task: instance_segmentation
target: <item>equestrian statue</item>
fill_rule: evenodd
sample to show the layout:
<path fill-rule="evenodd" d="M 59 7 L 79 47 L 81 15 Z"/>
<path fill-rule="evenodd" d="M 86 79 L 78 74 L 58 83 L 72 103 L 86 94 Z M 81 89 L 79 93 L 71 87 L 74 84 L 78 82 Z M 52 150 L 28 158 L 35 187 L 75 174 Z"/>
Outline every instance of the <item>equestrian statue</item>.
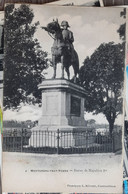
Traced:
<path fill-rule="evenodd" d="M 74 80 L 75 82 L 78 72 L 79 74 L 79 60 L 78 55 L 74 48 L 73 44 L 74 40 L 73 34 L 68 28 L 70 27 L 67 21 L 62 21 L 61 26 L 59 25 L 58 20 L 52 20 L 54 21 L 50 23 L 46 26 L 48 27 L 40 27 L 43 29 L 47 31 L 50 36 L 54 39 L 53 46 L 51 47 L 52 59 L 53 66 L 54 70 L 53 78 L 56 78 L 56 68 L 58 63 L 61 63 L 62 71 L 61 79 L 62 78 L 63 80 L 64 76 L 64 68 L 67 74 L 69 80 L 70 78 L 70 74 L 69 67 L 72 66 L 74 71 L 73 81 Z"/>

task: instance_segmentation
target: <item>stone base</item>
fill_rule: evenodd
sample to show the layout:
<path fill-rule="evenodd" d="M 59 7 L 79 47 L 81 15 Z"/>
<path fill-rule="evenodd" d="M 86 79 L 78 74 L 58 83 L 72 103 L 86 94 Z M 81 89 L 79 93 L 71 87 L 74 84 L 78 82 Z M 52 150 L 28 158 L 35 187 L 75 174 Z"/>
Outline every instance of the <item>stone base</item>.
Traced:
<path fill-rule="evenodd" d="M 44 80 L 39 86 L 39 90 L 40 88 L 42 91 L 42 116 L 40 120 L 39 121 L 39 125 L 41 125 L 44 129 L 44 126 L 48 126 L 48 129 L 51 125 L 52 127 L 57 126 L 68 126 L 80 126 L 85 127 L 86 123 L 84 117 L 84 101 L 86 93 L 85 92 L 84 88 L 69 81 L 64 79 L 56 79 L 50 80 L 52 79 L 48 80 Z"/>

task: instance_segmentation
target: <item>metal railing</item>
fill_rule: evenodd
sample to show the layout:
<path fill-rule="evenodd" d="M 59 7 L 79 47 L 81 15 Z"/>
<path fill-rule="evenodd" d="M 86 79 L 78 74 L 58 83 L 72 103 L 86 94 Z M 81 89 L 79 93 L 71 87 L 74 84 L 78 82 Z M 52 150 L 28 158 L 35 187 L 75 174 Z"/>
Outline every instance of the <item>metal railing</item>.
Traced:
<path fill-rule="evenodd" d="M 59 129 L 56 131 L 32 131 L 25 129 L 20 130 L 16 129 L 14 130 L 4 131 L 3 136 L 3 151 L 16 152 L 21 152 L 40 153 L 55 154 L 55 153 L 60 154 L 64 154 L 85 153 L 101 153 L 114 152 L 115 145 L 114 144 L 114 138 L 111 137 L 108 132 L 98 132 L 100 133 L 85 131 L 81 131 L 77 132 L 71 131 L 60 131 Z M 116 140 L 117 138 L 117 133 L 116 135 Z"/>

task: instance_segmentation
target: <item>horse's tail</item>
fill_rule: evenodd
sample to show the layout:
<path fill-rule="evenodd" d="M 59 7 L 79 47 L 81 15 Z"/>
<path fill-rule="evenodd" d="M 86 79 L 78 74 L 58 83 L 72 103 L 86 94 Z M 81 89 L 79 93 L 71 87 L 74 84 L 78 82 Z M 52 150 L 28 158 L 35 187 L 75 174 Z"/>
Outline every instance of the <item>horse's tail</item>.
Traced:
<path fill-rule="evenodd" d="M 77 53 L 74 49 L 74 54 L 75 58 L 73 64 L 74 71 L 76 75 L 79 74 L 79 58 Z"/>

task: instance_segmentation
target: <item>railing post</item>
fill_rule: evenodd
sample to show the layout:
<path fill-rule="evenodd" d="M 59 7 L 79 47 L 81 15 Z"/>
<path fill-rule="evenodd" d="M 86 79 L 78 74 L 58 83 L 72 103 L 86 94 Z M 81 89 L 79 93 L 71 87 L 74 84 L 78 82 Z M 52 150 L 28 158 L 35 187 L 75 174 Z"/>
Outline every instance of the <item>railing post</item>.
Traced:
<path fill-rule="evenodd" d="M 17 147 L 17 137 L 16 139 L 17 133 L 17 129 L 14 129 L 13 134 L 13 151 L 16 151 Z"/>
<path fill-rule="evenodd" d="M 59 129 L 57 129 L 57 154 L 59 154 L 59 138 L 60 140 L 59 134 L 59 132 L 60 134 Z"/>
<path fill-rule="evenodd" d="M 15 135 L 13 134 L 15 134 L 14 130 L 12 133 L 12 144 L 13 142 L 12 149 L 14 153 L 15 149 L 14 142 L 15 140 L 14 141 Z"/>
<path fill-rule="evenodd" d="M 21 129 L 21 152 L 23 152 L 23 129 Z"/>
<path fill-rule="evenodd" d="M 88 133 L 84 134 L 86 135 L 86 150 L 88 150 Z"/>

